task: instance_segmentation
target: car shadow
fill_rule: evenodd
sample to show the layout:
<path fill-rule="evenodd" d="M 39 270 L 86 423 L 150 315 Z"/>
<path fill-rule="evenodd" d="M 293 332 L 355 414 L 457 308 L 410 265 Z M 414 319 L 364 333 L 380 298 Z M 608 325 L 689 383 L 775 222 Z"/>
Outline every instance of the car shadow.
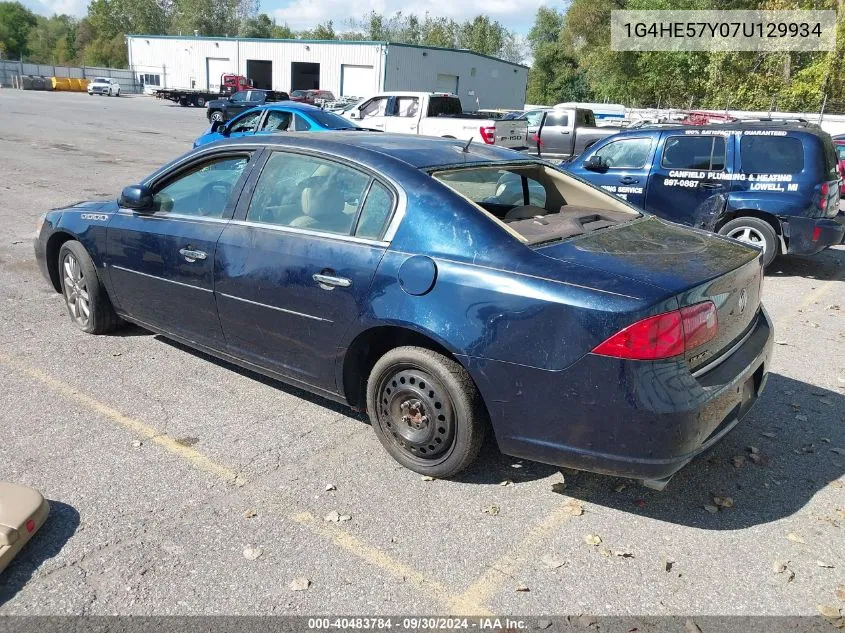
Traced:
<path fill-rule="evenodd" d="M 845 396 L 777 374 L 770 374 L 766 391 L 745 420 L 708 452 L 699 456 L 677 473 L 663 492 L 648 489 L 634 481 L 573 471 L 563 471 L 567 483 L 564 494 L 597 506 L 603 506 L 670 523 L 710 530 L 736 530 L 780 520 L 801 511 L 818 492 L 829 486 L 835 486 L 840 497 L 844 482 L 839 479 L 845 474 Z M 814 516 L 817 521 L 845 525 L 845 519 L 831 508 L 829 515 Z M 733 506 L 717 508 L 714 497 L 731 498 Z"/>
<path fill-rule="evenodd" d="M 43 563 L 59 554 L 66 543 L 76 531 L 80 522 L 80 515 L 74 507 L 58 501 L 48 500 L 50 507 L 50 513 L 45 523 L 4 571 L 0 573 L 0 606 L 12 599 L 29 581 Z"/>
<path fill-rule="evenodd" d="M 119 328 L 111 333 L 111 336 L 123 338 L 146 336 L 154 336 L 154 333 L 134 324 L 126 323 Z"/>
<path fill-rule="evenodd" d="M 845 251 L 840 248 L 827 249 L 813 256 L 789 255 L 778 257 L 766 270 L 766 277 L 800 277 L 822 281 L 841 279 L 845 270 Z"/>
<path fill-rule="evenodd" d="M 304 390 L 294 386 L 223 360 L 159 335 L 155 335 L 156 340 L 224 368 L 245 377 L 333 411 L 339 414 L 343 414 L 352 419 L 369 424 L 369 420 L 366 414 L 355 410 L 350 407 Z"/>

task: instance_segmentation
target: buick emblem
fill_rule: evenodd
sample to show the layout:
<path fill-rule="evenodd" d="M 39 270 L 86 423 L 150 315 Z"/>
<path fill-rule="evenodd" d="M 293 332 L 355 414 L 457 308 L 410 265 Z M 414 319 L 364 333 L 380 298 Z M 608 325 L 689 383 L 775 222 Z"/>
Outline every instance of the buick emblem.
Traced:
<path fill-rule="evenodd" d="M 747 306 L 748 300 L 748 294 L 746 289 L 742 289 L 739 297 L 738 304 L 738 308 L 739 314 L 743 314 Z"/>

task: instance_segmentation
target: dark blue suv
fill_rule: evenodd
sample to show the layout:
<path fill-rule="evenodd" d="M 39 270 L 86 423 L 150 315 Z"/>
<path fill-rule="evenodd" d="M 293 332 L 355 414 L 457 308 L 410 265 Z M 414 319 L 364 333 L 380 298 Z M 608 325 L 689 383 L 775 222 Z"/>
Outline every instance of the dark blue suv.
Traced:
<path fill-rule="evenodd" d="M 786 253 L 813 254 L 842 242 L 845 235 L 845 214 L 839 212 L 839 178 L 836 153 L 830 136 L 813 125 L 770 121 L 703 126 L 679 126 L 644 128 L 625 131 L 598 142 L 563 168 L 656 215 L 672 221 L 717 232 L 762 248 L 764 265 L 770 264 L 777 255 Z"/>

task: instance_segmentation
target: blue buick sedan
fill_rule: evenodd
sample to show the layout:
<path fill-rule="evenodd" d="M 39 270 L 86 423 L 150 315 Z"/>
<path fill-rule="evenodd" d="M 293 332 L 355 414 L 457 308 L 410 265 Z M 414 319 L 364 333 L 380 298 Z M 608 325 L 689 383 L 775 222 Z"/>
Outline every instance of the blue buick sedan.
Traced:
<path fill-rule="evenodd" d="M 425 475 L 449 478 L 473 463 L 489 430 L 504 453 L 552 464 L 639 479 L 660 489 L 674 472 L 724 436 L 741 420 L 765 387 L 772 349 L 772 325 L 760 302 L 762 271 L 759 251 L 724 237 L 662 221 L 547 163 L 504 149 L 452 140 L 378 134 L 327 133 L 244 137 L 201 146 L 125 190 L 117 201 L 83 203 L 46 213 L 39 227 L 34 249 L 44 276 L 65 301 L 72 323 L 87 333 L 104 334 L 129 321 L 204 352 L 368 412 L 374 430 L 386 450 L 402 465 Z"/>

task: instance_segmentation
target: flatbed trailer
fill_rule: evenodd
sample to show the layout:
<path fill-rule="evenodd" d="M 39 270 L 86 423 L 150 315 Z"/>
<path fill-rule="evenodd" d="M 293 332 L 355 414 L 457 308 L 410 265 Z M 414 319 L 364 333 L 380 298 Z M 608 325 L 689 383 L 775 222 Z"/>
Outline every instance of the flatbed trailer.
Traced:
<path fill-rule="evenodd" d="M 183 89 L 158 89 L 153 92 L 154 96 L 159 99 L 165 99 L 175 102 L 184 107 L 192 106 L 197 107 L 205 107 L 207 101 L 220 98 L 228 94 L 215 91 L 210 91 Z"/>

